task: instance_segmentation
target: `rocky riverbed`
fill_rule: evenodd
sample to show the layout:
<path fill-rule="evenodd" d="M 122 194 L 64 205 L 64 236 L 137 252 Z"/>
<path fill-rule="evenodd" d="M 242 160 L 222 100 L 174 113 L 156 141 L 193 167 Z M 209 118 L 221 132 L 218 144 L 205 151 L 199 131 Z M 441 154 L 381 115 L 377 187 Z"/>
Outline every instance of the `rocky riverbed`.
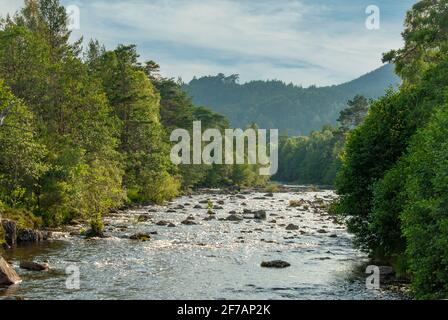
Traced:
<path fill-rule="evenodd" d="M 20 284 L 0 289 L 0 297 L 18 297 L 26 299 L 403 299 L 404 295 L 387 290 L 370 290 L 366 288 L 363 269 L 367 261 L 366 256 L 353 248 L 351 238 L 342 222 L 327 213 L 328 205 L 337 196 L 330 190 L 309 190 L 298 188 L 274 194 L 252 191 L 233 193 L 210 190 L 179 198 L 165 206 L 150 206 L 116 212 L 105 217 L 105 238 L 86 239 L 78 234 L 81 226 L 73 226 L 65 233 L 57 233 L 57 239 L 26 246 L 20 245 L 14 249 L 3 252 L 3 257 L 12 264 L 23 280 Z M 35 261 L 50 268 L 40 271 L 19 268 L 22 261 Z M 67 288 L 68 279 L 74 274 L 72 270 L 79 270 L 79 289 Z"/>

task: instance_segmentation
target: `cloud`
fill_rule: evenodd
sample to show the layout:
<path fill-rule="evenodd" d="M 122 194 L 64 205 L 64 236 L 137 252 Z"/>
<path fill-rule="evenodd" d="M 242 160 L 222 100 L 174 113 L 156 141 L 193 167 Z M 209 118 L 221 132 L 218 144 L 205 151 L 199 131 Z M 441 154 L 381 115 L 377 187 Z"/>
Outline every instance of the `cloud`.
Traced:
<path fill-rule="evenodd" d="M 75 1 L 65 0 L 64 4 L 78 4 L 81 10 L 81 29 L 75 36 L 83 35 L 87 38 L 97 38 L 111 48 L 120 43 L 137 43 L 143 59 L 152 59 L 160 62 L 164 75 L 173 77 L 182 76 L 186 81 L 195 76 L 222 73 L 240 73 L 242 81 L 258 79 L 278 79 L 305 85 L 316 84 L 321 85 L 334 84 L 353 79 L 380 66 L 381 53 L 401 46 L 400 33 L 405 10 L 415 1 L 407 0 L 400 1 L 376 0 L 383 13 L 381 30 L 370 31 L 365 28 L 364 23 L 366 18 L 365 9 L 369 3 L 361 0 L 324 1 L 320 0 L 263 0 L 259 1 L 245 0 L 108 0 L 81 0 Z M 0 0 L 6 4 L 17 1 Z"/>

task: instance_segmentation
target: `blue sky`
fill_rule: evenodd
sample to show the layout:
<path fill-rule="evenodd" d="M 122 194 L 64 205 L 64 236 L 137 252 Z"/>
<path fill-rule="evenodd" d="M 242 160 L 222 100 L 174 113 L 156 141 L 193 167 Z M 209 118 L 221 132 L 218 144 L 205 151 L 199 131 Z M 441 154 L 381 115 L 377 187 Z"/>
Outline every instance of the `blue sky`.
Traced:
<path fill-rule="evenodd" d="M 314 84 L 321 86 L 341 83 L 355 78 L 381 66 L 381 56 L 383 52 L 402 46 L 401 33 L 406 12 L 416 1 L 410 0 L 205 0 L 62 0 L 63 5 L 76 5 L 80 8 L 81 30 L 73 32 L 73 37 L 96 38 L 110 49 L 119 44 L 137 43 L 142 60 L 153 59 L 161 65 L 163 75 L 176 78 L 180 76 L 187 82 L 194 76 L 213 75 L 221 72 L 227 74 L 239 73 L 242 82 L 263 79 L 277 79 L 307 86 Z M 369 30 L 365 27 L 366 9 L 370 4 L 380 7 L 380 30 Z M 0 0 L 0 15 L 17 10 L 21 6 L 22 0 Z"/>

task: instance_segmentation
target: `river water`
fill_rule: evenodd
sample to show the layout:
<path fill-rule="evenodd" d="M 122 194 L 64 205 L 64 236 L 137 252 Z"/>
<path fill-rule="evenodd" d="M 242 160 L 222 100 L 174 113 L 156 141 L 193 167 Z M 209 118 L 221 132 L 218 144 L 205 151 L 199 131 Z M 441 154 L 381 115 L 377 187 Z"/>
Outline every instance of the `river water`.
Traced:
<path fill-rule="evenodd" d="M 261 193 L 252 193 L 237 196 L 230 194 L 205 193 L 179 198 L 164 207 L 153 206 L 125 211 L 106 217 L 106 239 L 85 239 L 73 235 L 36 245 L 19 247 L 2 255 L 12 263 L 24 281 L 16 286 L 0 289 L 0 297 L 20 297 L 26 299 L 308 299 L 403 299 L 401 295 L 388 291 L 370 290 L 365 287 L 365 276 L 361 271 L 367 260 L 363 254 L 353 248 L 351 238 L 346 229 L 324 211 L 311 205 L 317 200 L 328 202 L 336 196 L 331 190 L 315 192 L 305 191 L 277 193 L 271 198 Z M 267 210 L 267 220 L 245 219 L 237 222 L 223 221 L 232 210 L 240 212 L 244 209 Z M 19 269 L 20 260 L 47 261 L 52 269 L 47 272 L 32 272 Z M 80 289 L 67 289 L 67 267 L 80 269 Z M 284 269 L 268 269 L 260 267 L 261 261 L 282 260 L 290 263 L 291 267 Z M 222 209 L 215 209 L 217 220 L 203 221 L 208 216 L 205 201 L 209 199 L 214 203 L 223 202 Z M 141 232 L 157 232 L 149 242 L 130 241 L 129 236 Z M 306 200 L 311 204 L 295 208 L 289 206 L 291 200 Z M 181 221 L 192 215 L 198 225 L 182 225 Z M 151 220 L 144 222 L 136 222 L 141 214 L 148 214 Z M 177 227 L 157 226 L 160 220 L 171 222 Z M 287 231 L 286 226 L 292 223 L 299 226 L 299 230 Z M 203 209 L 193 208 L 201 202 Z"/>

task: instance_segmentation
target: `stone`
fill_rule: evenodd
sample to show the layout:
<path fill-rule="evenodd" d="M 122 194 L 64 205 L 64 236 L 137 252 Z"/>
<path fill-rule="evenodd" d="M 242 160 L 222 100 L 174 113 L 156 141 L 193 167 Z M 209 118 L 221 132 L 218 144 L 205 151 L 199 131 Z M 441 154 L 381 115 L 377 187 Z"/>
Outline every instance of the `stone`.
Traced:
<path fill-rule="evenodd" d="M 254 213 L 254 219 L 261 220 L 265 220 L 267 217 L 266 211 L 262 210 L 259 211 L 255 212 Z"/>
<path fill-rule="evenodd" d="M 17 224 L 15 221 L 9 220 L 2 220 L 1 223 L 5 232 L 5 237 L 6 243 L 10 246 L 15 246 L 17 243 Z"/>
<path fill-rule="evenodd" d="M 144 242 L 149 241 L 151 240 L 151 236 L 148 234 L 143 233 L 139 233 L 134 235 L 133 235 L 129 238 L 132 240 L 136 240 Z"/>
<path fill-rule="evenodd" d="M 195 209 L 202 209 L 202 206 L 198 204 L 199 205 L 195 205 L 194 208 Z"/>
<path fill-rule="evenodd" d="M 151 217 L 148 215 L 140 215 L 137 220 L 139 221 L 137 222 L 145 222 L 149 221 Z"/>
<path fill-rule="evenodd" d="M 240 216 L 235 214 L 233 214 L 229 216 L 224 220 L 229 221 L 241 221 L 244 219 Z"/>
<path fill-rule="evenodd" d="M 261 267 L 266 268 L 286 268 L 291 266 L 291 264 L 285 261 L 277 260 L 273 260 L 275 261 L 271 261 L 263 262 L 261 263 Z"/>
<path fill-rule="evenodd" d="M 181 224 L 189 226 L 196 225 L 197 225 L 197 223 L 191 220 L 185 220 L 181 222 Z"/>
<path fill-rule="evenodd" d="M 27 228 L 25 229 L 19 229 L 17 235 L 17 243 L 29 242 L 33 242 L 35 243 L 40 242 L 46 240 L 50 237 L 50 233 Z"/>
<path fill-rule="evenodd" d="M 21 261 L 20 264 L 20 268 L 23 269 L 31 271 L 48 271 L 49 269 L 49 265 L 46 263 L 38 263 L 30 261 Z"/>
<path fill-rule="evenodd" d="M 272 193 L 268 193 L 263 196 L 265 197 L 274 197 L 274 194 Z"/>
<path fill-rule="evenodd" d="M 167 221 L 162 220 L 158 222 L 157 221 L 156 225 L 161 226 L 165 226 L 169 225 L 169 222 Z"/>
<path fill-rule="evenodd" d="M 176 225 L 172 223 L 169 223 L 167 226 L 167 227 L 172 228 L 176 227 Z"/>
<path fill-rule="evenodd" d="M 286 230 L 291 231 L 295 231 L 300 229 L 299 226 L 293 224 L 289 224 L 286 228 Z"/>
<path fill-rule="evenodd" d="M 0 285 L 8 285 L 6 286 L 17 284 L 21 282 L 21 280 L 19 276 L 13 268 L 0 256 Z"/>
<path fill-rule="evenodd" d="M 323 229 L 319 229 L 318 228 L 317 233 L 324 234 L 329 233 L 325 230 Z"/>

